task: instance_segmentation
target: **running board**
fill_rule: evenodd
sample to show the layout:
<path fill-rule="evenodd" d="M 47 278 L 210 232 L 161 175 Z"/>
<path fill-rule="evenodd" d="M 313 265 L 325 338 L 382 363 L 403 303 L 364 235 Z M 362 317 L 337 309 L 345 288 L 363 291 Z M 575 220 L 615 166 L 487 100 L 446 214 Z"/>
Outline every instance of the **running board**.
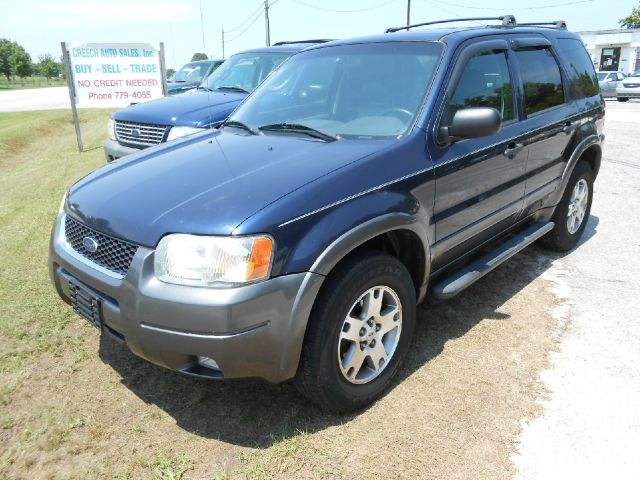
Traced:
<path fill-rule="evenodd" d="M 554 228 L 554 222 L 540 222 L 532 225 L 509 239 L 484 256 L 436 284 L 432 289 L 432 293 L 435 298 L 443 300 L 451 298 L 458 294 L 517 253 L 534 242 Z"/>

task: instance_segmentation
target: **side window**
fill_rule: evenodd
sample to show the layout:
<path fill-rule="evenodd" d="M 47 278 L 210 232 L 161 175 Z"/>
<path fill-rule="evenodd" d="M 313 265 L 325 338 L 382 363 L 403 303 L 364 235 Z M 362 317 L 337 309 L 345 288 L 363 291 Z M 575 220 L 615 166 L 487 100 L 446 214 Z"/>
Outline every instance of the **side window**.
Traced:
<path fill-rule="evenodd" d="M 501 115 L 504 123 L 515 119 L 513 86 L 508 67 L 506 51 L 500 50 L 486 50 L 478 53 L 471 58 L 466 65 L 459 80 L 445 112 L 443 125 L 448 125 L 457 111 L 464 108 L 475 107 L 495 107 Z"/>
<path fill-rule="evenodd" d="M 580 99 L 593 96 L 599 94 L 598 78 L 594 69 L 591 59 L 581 41 L 574 39 L 559 39 L 558 43 L 566 62 L 566 67 L 569 77 L 569 87 L 571 95 L 573 99 Z"/>
<path fill-rule="evenodd" d="M 515 52 L 520 69 L 524 92 L 526 113 L 529 115 L 564 103 L 564 94 L 560 69 L 550 50 L 546 48 L 539 49 L 519 50 Z"/>

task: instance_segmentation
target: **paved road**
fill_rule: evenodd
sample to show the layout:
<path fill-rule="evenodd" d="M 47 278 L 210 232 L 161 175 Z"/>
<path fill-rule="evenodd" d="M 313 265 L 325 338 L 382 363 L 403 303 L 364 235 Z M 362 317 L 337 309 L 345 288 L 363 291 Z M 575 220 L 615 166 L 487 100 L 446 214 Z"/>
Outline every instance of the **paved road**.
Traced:
<path fill-rule="evenodd" d="M 67 87 L 51 87 L 45 88 L 0 91 L 0 112 L 23 111 L 70 108 L 69 96 Z"/>
<path fill-rule="evenodd" d="M 546 414 L 525 427 L 520 440 L 520 454 L 514 459 L 519 469 L 520 480 L 587 479 L 638 479 L 640 474 L 640 216 L 637 211 L 640 200 L 640 102 L 632 101 L 622 104 L 615 101 L 607 103 L 605 155 L 600 174 L 596 182 L 592 214 L 584 244 L 555 263 L 547 275 L 557 284 L 557 294 L 562 298 L 555 312 L 560 322 L 568 321 L 559 353 L 553 355 L 553 368 L 541 376 L 550 391 L 550 400 L 544 402 Z"/>

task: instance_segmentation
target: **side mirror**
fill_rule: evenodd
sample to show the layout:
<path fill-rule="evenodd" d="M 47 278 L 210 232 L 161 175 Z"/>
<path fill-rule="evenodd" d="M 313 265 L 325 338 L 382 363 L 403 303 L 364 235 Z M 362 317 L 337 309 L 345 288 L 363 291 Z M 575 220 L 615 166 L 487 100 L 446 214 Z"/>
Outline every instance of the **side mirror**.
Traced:
<path fill-rule="evenodd" d="M 476 138 L 494 135 L 500 131 L 502 123 L 501 115 L 495 108 L 483 107 L 473 107 L 459 110 L 455 113 L 450 125 L 445 127 L 440 127 L 438 131 L 438 141 L 441 143 L 452 143 L 464 139 Z"/>

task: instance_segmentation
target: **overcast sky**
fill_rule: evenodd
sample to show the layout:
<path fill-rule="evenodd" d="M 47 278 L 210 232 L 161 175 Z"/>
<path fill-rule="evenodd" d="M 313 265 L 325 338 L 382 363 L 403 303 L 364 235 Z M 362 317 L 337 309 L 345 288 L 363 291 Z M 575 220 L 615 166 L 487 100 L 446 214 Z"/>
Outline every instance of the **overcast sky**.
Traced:
<path fill-rule="evenodd" d="M 265 45 L 264 0 L 20 0 L 16 1 L 0 0 L 0 36 L 16 41 L 26 48 L 34 61 L 44 52 L 60 57 L 60 41 L 87 42 L 164 42 L 167 66 L 175 68 L 190 60 L 192 53 L 203 51 L 211 58 L 222 58 L 221 31 L 225 29 L 225 57 L 241 50 Z M 382 32 L 388 27 L 405 24 L 407 0 L 270 0 L 271 42 L 313 38 L 343 38 Z M 496 16 L 507 13 L 514 14 L 519 22 L 564 19 L 572 31 L 618 28 L 618 19 L 628 15 L 638 0 L 411 0 L 411 21 L 415 22 L 474 16 Z"/>

